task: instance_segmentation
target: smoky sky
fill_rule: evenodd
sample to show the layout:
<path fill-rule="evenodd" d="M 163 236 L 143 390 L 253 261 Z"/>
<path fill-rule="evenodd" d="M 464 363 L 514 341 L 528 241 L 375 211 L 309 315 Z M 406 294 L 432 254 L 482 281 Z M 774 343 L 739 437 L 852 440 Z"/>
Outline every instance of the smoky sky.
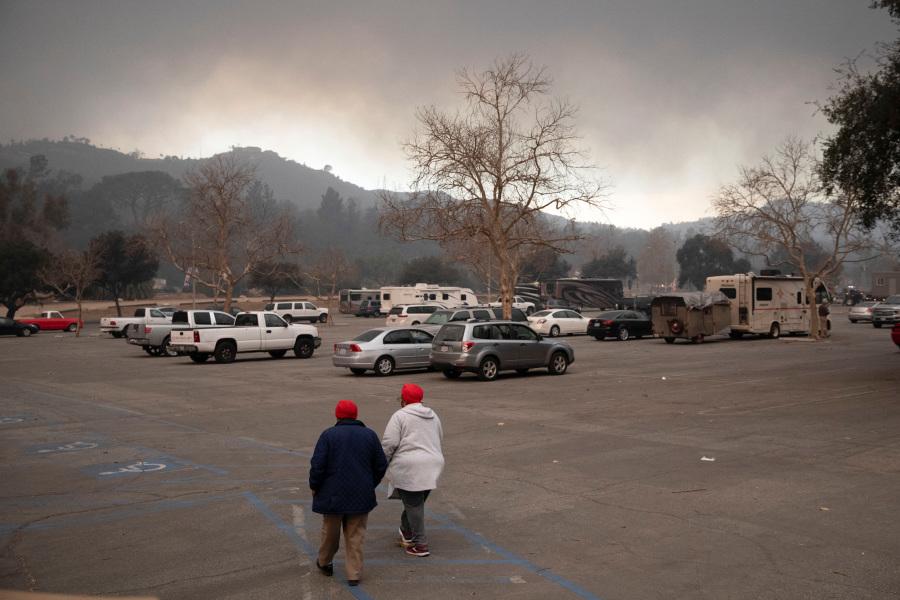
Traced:
<path fill-rule="evenodd" d="M 0 71 L 0 140 L 87 137 L 93 144 L 146 155 L 207 156 L 234 146 L 258 146 L 314 168 L 331 165 L 338 176 L 366 188 L 405 189 L 411 176 L 399 144 L 414 128 L 416 106 L 463 107 L 454 81 L 457 68 L 480 70 L 513 52 L 525 53 L 554 77 L 553 93 L 565 95 L 580 106 L 575 125 L 603 175 L 611 180 L 613 209 L 605 215 L 584 213 L 584 220 L 605 220 L 622 227 L 648 227 L 709 216 L 709 199 L 718 187 L 735 179 L 738 165 L 755 164 L 789 134 L 810 138 L 833 131 L 814 105 L 829 98 L 840 64 L 899 36 L 886 11 L 869 9 L 869 0 L 758 0 L 754 2 L 699 0 L 418 1 L 347 2 L 187 0 L 181 1 L 4 1 L 0 1 L 0 43 L 5 59 Z"/>

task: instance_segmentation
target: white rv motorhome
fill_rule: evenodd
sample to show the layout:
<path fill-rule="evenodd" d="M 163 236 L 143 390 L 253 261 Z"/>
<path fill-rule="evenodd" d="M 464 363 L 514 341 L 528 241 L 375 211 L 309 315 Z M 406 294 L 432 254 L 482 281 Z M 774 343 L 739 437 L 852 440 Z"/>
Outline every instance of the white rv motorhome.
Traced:
<path fill-rule="evenodd" d="M 752 273 L 708 277 L 706 284 L 706 291 L 722 291 L 731 301 L 731 337 L 739 338 L 745 334 L 763 334 L 776 339 L 781 333 L 809 333 L 811 328 L 811 306 L 801 277 L 780 275 L 778 271 L 763 271 L 760 276 Z M 816 305 L 830 297 L 824 285 L 817 281 L 814 286 L 816 291 Z"/>
<path fill-rule="evenodd" d="M 448 286 L 441 286 L 422 283 L 418 283 L 414 286 L 387 286 L 381 288 L 381 311 L 387 313 L 394 306 L 404 304 L 436 304 L 448 308 L 453 308 L 478 304 L 477 297 L 471 289 L 467 288 Z"/>

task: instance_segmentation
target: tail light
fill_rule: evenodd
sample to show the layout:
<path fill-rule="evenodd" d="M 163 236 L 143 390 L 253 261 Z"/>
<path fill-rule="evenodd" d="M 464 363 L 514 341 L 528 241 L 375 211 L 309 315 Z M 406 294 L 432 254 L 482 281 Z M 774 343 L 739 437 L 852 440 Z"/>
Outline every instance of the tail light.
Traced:
<path fill-rule="evenodd" d="M 350 349 L 351 352 L 362 352 L 361 348 L 357 345 L 355 344 L 351 344 L 349 349 Z"/>
<path fill-rule="evenodd" d="M 145 334 L 149 334 L 151 332 L 152 328 L 148 326 L 145 325 L 144 328 L 144 332 Z"/>
<path fill-rule="evenodd" d="M 462 342 L 461 349 L 462 347 L 462 352 L 467 352 L 473 348 L 474 346 L 474 342 L 468 341 L 470 342 Z"/>
<path fill-rule="evenodd" d="M 112 320 L 114 321 L 110 321 L 110 325 L 112 326 L 116 326 L 116 321 Z"/>
<path fill-rule="evenodd" d="M 193 333 L 193 337 L 194 343 L 199 343 L 200 341 L 200 336 L 199 331 L 196 331 L 196 329 Z"/>

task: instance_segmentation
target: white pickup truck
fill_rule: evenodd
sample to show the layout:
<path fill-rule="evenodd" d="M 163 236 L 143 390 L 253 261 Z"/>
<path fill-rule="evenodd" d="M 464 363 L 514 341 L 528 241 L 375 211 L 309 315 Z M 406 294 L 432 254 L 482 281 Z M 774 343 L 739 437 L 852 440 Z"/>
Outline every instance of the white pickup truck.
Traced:
<path fill-rule="evenodd" d="M 321 343 L 316 326 L 288 323 L 275 313 L 262 311 L 238 313 L 233 327 L 221 328 L 181 330 L 172 330 L 171 335 L 170 350 L 187 354 L 194 362 L 203 363 L 212 355 L 217 363 L 231 363 L 239 352 L 267 352 L 274 358 L 282 358 L 290 348 L 298 358 L 310 358 Z"/>
<path fill-rule="evenodd" d="M 518 296 L 513 297 L 512 307 L 520 310 L 528 316 L 529 316 L 535 312 L 535 304 L 526 300 L 522 297 Z M 502 306 L 502 297 L 495 302 L 488 304 L 492 307 L 498 307 Z"/>
<path fill-rule="evenodd" d="M 176 356 L 178 353 L 171 349 L 172 332 L 176 330 L 187 330 L 218 327 L 228 327 L 233 326 L 235 319 L 232 315 L 216 310 L 189 310 L 175 312 L 170 323 L 156 324 L 132 323 L 126 329 L 126 343 L 139 346 L 151 356 L 162 356 L 167 357 Z"/>
<path fill-rule="evenodd" d="M 123 317 L 101 318 L 100 323 L 100 331 L 109 333 L 116 338 L 121 338 L 125 336 L 128 325 L 135 324 L 162 324 L 171 322 L 171 315 L 167 315 L 156 308 L 149 307 L 136 309 L 133 317 Z"/>

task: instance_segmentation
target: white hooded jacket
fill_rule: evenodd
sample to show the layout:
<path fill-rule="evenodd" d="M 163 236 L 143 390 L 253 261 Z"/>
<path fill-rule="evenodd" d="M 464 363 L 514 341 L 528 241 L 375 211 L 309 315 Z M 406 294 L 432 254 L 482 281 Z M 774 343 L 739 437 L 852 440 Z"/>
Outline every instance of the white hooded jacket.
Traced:
<path fill-rule="evenodd" d="M 388 490 L 389 497 L 396 498 L 395 489 L 399 488 L 408 491 L 422 491 L 435 489 L 444 467 L 444 460 L 441 449 L 442 433 L 441 422 L 432 409 L 419 403 L 412 403 L 395 412 L 386 427 L 382 440 L 382 446 L 388 462 L 386 477 L 389 483 Z"/>

